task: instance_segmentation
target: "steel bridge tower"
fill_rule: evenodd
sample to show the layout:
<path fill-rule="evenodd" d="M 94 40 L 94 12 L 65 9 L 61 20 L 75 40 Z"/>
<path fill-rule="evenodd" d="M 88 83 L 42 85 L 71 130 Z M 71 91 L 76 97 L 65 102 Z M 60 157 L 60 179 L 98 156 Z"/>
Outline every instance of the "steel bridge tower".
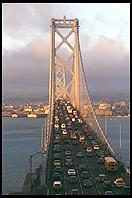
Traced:
<path fill-rule="evenodd" d="M 70 101 L 74 107 L 76 107 L 86 121 L 86 122 L 92 129 L 100 138 L 102 142 L 108 146 L 111 152 L 115 155 L 115 151 L 108 139 L 102 130 L 98 122 L 93 109 L 89 94 L 83 66 L 82 57 L 80 48 L 79 37 L 79 21 L 77 18 L 73 19 L 67 19 L 66 19 L 65 15 L 63 19 L 56 19 L 52 18 L 50 27 L 51 29 L 50 60 L 49 83 L 49 114 L 46 123 L 46 130 L 43 134 L 43 138 L 41 143 L 43 151 L 47 151 L 48 145 L 49 145 L 52 128 L 53 115 L 53 111 L 55 102 L 58 98 L 64 98 Z"/>

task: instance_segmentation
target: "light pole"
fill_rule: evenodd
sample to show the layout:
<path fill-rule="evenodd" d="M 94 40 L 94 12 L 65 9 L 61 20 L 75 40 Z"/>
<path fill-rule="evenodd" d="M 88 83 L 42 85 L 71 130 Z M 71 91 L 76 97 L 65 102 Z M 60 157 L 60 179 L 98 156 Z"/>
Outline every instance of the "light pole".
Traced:
<path fill-rule="evenodd" d="M 121 121 L 115 119 L 111 119 L 109 120 L 113 120 L 117 122 L 118 124 L 119 122 L 119 142 L 120 154 L 120 158 L 122 161 L 122 134 L 121 125 Z"/>
<path fill-rule="evenodd" d="M 105 135 L 107 135 L 107 126 L 106 113 L 106 109 L 105 111 Z"/>
<path fill-rule="evenodd" d="M 39 151 L 37 152 L 32 155 L 31 154 L 29 159 L 30 167 L 30 194 L 32 194 L 32 159 L 35 155 L 40 154 L 42 154 L 42 151 Z"/>

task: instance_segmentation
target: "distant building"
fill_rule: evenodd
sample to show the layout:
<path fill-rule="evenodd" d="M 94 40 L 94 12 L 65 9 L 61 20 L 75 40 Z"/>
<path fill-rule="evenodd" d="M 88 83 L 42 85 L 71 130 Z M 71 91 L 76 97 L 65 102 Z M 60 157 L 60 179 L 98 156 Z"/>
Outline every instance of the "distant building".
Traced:
<path fill-rule="evenodd" d="M 98 107 L 99 110 L 110 110 L 111 108 L 111 104 L 104 102 L 102 103 L 100 103 Z"/>
<path fill-rule="evenodd" d="M 112 107 L 113 111 L 113 115 L 122 115 L 123 116 L 128 115 L 128 108 L 125 102 L 126 101 L 117 101 L 116 103 L 115 101 L 113 108 Z"/>
<path fill-rule="evenodd" d="M 17 118 L 19 116 L 16 114 L 12 114 L 11 118 L 12 117 L 13 118 Z"/>
<path fill-rule="evenodd" d="M 112 111 L 110 110 L 100 110 L 96 109 L 95 112 L 96 116 L 106 116 L 104 115 L 108 116 L 112 116 Z"/>
<path fill-rule="evenodd" d="M 125 101 L 118 101 L 116 102 L 115 102 L 114 106 L 126 106 Z"/>
<path fill-rule="evenodd" d="M 33 113 L 29 114 L 26 116 L 29 118 L 36 118 L 38 116 L 35 114 L 31 114 Z"/>
<path fill-rule="evenodd" d="M 30 106 L 26 107 L 24 109 L 25 112 L 32 112 L 32 107 Z"/>

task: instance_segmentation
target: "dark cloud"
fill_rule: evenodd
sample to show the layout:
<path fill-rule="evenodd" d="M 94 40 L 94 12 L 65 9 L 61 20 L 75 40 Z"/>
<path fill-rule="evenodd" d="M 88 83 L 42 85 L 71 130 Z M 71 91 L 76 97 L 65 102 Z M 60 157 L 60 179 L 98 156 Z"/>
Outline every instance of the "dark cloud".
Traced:
<path fill-rule="evenodd" d="M 57 5 L 53 4 L 39 4 L 41 3 L 33 4 L 20 4 L 3 4 L 3 32 L 7 34 L 12 38 L 16 39 L 16 42 L 20 38 L 27 39 L 31 40 L 30 36 L 38 34 L 40 39 L 32 41 L 26 46 L 22 48 L 10 51 L 3 50 L 3 88 L 4 94 L 10 95 L 37 94 L 43 94 L 48 92 L 48 76 L 50 43 L 49 40 L 49 30 L 50 22 L 51 18 L 61 18 L 65 15 L 72 18 L 76 17 L 74 12 L 72 6 L 64 4 Z M 122 44 L 114 40 L 103 37 L 98 40 L 95 45 L 91 47 L 92 41 L 90 37 L 88 32 L 93 30 L 93 25 L 85 19 L 80 20 L 80 26 L 84 28 L 87 22 L 89 29 L 85 28 L 80 33 L 80 39 L 83 58 L 84 68 L 86 72 L 86 76 L 89 88 L 91 92 L 97 93 L 114 92 L 112 91 L 118 92 L 129 91 L 129 56 L 128 52 L 122 45 Z M 104 17 L 101 13 L 97 13 L 96 18 L 97 19 L 103 22 Z"/>
<path fill-rule="evenodd" d="M 129 55 L 128 51 L 124 48 L 122 44 L 115 40 L 103 37 L 99 37 L 101 38 L 96 42 L 97 43 L 88 50 L 84 52 L 83 56 L 83 60 L 84 62 L 86 75 L 89 88 L 92 92 L 97 93 L 104 94 L 104 93 L 108 94 L 113 92 L 118 93 L 124 93 L 122 92 L 128 93 L 129 91 L 129 61 Z"/>
<path fill-rule="evenodd" d="M 46 39 L 41 39 L 32 42 L 25 47 L 19 50 L 13 51 L 7 51 L 3 56 L 3 93 L 9 97 L 18 96 L 37 96 L 35 97 L 42 96 L 40 97 L 47 95 L 48 91 L 48 86 L 49 64 L 50 42 Z M 84 51 L 83 48 L 83 61 L 85 73 L 89 89 L 91 94 L 104 94 L 129 92 L 129 55 L 127 50 L 118 42 L 114 40 L 102 37 L 95 43 L 95 45 Z"/>
<path fill-rule="evenodd" d="M 48 78 L 49 72 L 48 74 L 49 62 L 49 45 L 46 40 L 38 40 L 31 43 L 27 46 L 23 48 L 18 51 L 11 51 L 6 52 L 3 56 L 3 86 L 4 96 L 5 94 L 12 97 L 13 97 L 13 95 L 19 96 L 28 94 L 29 96 L 36 95 L 39 93 L 41 95 L 47 94 L 48 90 Z"/>

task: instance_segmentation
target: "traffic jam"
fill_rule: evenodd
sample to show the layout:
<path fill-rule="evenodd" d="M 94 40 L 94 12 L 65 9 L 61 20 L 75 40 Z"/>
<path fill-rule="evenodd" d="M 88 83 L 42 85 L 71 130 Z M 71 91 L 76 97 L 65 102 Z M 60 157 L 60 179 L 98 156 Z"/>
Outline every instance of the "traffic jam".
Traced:
<path fill-rule="evenodd" d="M 127 180 L 128 176 L 126 171 L 119 161 L 114 158 L 111 154 L 106 145 L 99 139 L 98 134 L 92 130 L 91 126 L 88 126 L 77 110 L 70 103 L 70 101 L 65 100 L 61 98 L 55 102 L 54 109 L 53 130 L 51 134 L 50 150 L 48 158 L 50 161 L 50 167 L 48 167 L 48 177 L 49 195 L 100 195 L 118 195 L 125 194 L 129 193 L 129 184 Z"/>

